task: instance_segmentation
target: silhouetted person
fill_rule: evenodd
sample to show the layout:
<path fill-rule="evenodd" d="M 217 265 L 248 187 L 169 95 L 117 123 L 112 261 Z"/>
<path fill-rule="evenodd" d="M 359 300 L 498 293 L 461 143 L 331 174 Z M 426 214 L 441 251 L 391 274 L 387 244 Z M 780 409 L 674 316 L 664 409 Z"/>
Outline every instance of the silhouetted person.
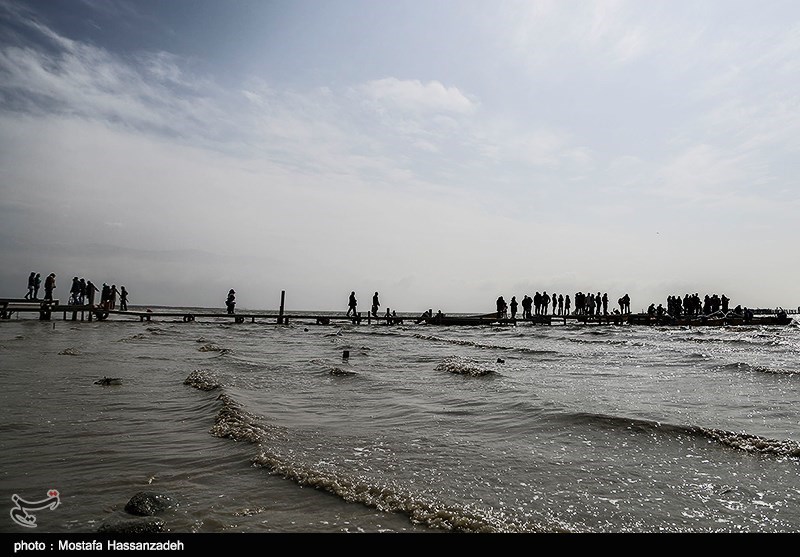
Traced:
<path fill-rule="evenodd" d="M 38 292 L 42 284 L 42 281 L 40 273 L 37 273 L 35 277 L 34 290 L 33 300 L 38 299 Z"/>
<path fill-rule="evenodd" d="M 31 272 L 28 279 L 27 290 L 27 294 L 23 297 L 26 299 L 34 299 L 34 296 L 36 284 L 36 272 Z"/>
<path fill-rule="evenodd" d="M 120 310 L 123 311 L 127 311 L 128 305 L 127 307 L 128 292 L 124 286 L 120 286 Z"/>
<path fill-rule="evenodd" d="M 102 308 L 106 310 L 110 309 L 110 294 L 111 290 L 107 283 L 103 283 L 101 291 L 101 295 L 100 304 Z"/>
<path fill-rule="evenodd" d="M 235 291 L 232 289 L 230 289 L 226 300 L 227 314 L 233 314 L 234 312 L 236 303 L 235 298 Z"/>
<path fill-rule="evenodd" d="M 83 306 L 85 302 L 87 284 L 84 278 L 79 279 L 79 284 L 78 303 Z"/>
<path fill-rule="evenodd" d="M 515 296 L 512 296 L 511 303 L 510 301 L 511 318 L 515 320 L 518 307 L 518 303 L 516 300 Z"/>
<path fill-rule="evenodd" d="M 349 297 L 348 302 L 348 310 L 346 315 L 349 316 L 351 315 L 356 316 L 357 302 L 354 291 L 352 291 Z"/>
<path fill-rule="evenodd" d="M 523 298 L 522 302 L 523 312 L 523 319 L 530 319 L 532 315 L 532 310 L 533 299 L 526 294 Z"/>
<path fill-rule="evenodd" d="M 503 297 L 504 296 L 499 296 L 496 302 L 496 307 L 498 315 L 498 318 L 502 318 L 506 317 L 507 313 L 507 305 Z"/>
<path fill-rule="evenodd" d="M 80 282 L 77 276 L 73 278 L 70 292 L 69 304 L 77 304 L 79 299 L 80 291 Z"/>
<path fill-rule="evenodd" d="M 565 315 L 569 315 L 570 313 L 570 306 L 571 304 L 569 295 L 566 295 L 564 300 L 565 314 Z"/>
<path fill-rule="evenodd" d="M 373 317 L 377 317 L 377 312 L 380 305 L 379 300 L 378 292 L 375 292 L 375 293 L 372 299 L 372 307 L 371 309 Z"/>
<path fill-rule="evenodd" d="M 110 291 L 109 301 L 110 309 L 114 309 L 116 308 L 116 304 L 117 296 L 119 293 L 118 289 L 117 289 L 116 285 L 112 284 Z"/>
<path fill-rule="evenodd" d="M 53 301 L 53 291 L 56 287 L 56 277 L 55 273 L 52 273 L 46 277 L 44 286 L 45 292 L 44 300 Z"/>
<path fill-rule="evenodd" d="M 86 281 L 86 296 L 88 297 L 89 305 L 94 306 L 95 292 L 101 291 L 90 281 Z"/>

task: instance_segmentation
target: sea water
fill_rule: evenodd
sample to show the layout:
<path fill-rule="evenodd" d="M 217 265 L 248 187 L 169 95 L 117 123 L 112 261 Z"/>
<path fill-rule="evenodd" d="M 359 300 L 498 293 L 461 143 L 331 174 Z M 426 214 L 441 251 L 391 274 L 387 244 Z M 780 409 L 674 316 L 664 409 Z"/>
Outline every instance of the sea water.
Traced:
<path fill-rule="evenodd" d="M 103 322 L 47 321 L 23 317 L 0 321 L 0 460 L 0 500 L 7 504 L 0 532 L 26 531 L 9 517 L 13 495 L 34 502 L 57 489 L 61 504 L 36 512 L 36 531 L 92 533 L 123 511 L 130 497 L 141 491 L 169 494 L 177 504 L 160 515 L 169 532 L 602 532 L 795 532 L 800 530 L 800 396 L 800 327 L 710 327 L 680 328 L 597 324 L 440 327 L 406 321 L 404 325 L 260 321 L 152 319 L 113 315 Z"/>

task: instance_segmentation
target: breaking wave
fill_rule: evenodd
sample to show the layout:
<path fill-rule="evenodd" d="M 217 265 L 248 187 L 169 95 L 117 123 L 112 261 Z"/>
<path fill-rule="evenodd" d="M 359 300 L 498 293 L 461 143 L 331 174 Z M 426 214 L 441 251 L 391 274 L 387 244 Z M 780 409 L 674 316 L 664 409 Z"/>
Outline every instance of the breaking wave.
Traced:
<path fill-rule="evenodd" d="M 667 424 L 655 421 L 597 414 L 579 413 L 570 417 L 588 424 L 615 429 L 622 428 L 649 434 L 658 433 L 669 435 L 688 435 L 694 437 L 706 438 L 717 442 L 725 446 L 747 452 L 784 457 L 800 458 L 800 443 L 792 440 L 775 440 L 741 432 L 733 432 L 712 428 Z"/>

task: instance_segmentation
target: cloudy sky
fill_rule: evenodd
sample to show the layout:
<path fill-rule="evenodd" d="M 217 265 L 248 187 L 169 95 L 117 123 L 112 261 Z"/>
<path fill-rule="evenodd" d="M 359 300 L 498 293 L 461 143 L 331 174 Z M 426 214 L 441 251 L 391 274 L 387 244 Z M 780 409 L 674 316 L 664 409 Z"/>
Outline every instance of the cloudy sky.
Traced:
<path fill-rule="evenodd" d="M 23 296 L 30 271 L 58 274 L 57 296 L 66 300 L 72 276 L 127 286 L 132 305 L 222 306 L 228 289 L 235 288 L 240 309 L 275 309 L 285 289 L 287 309 L 345 310 L 348 294 L 354 289 L 365 311 L 372 293 L 379 290 L 383 308 L 414 312 L 430 308 L 451 312 L 491 311 L 498 296 L 607 291 L 613 300 L 628 292 L 635 312 L 674 293 L 725 293 L 736 304 L 758 307 L 800 306 L 797 219 L 800 203 L 800 3 L 795 1 L 453 0 L 108 0 L 0 1 L 0 286 L 3 296 Z"/>

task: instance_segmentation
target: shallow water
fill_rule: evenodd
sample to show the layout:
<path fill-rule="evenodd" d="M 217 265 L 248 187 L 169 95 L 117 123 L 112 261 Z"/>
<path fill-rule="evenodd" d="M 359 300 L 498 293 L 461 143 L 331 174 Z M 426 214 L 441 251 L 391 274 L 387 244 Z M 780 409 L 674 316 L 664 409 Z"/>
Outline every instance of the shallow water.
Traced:
<path fill-rule="evenodd" d="M 793 532 L 799 529 L 800 422 L 797 391 L 800 380 L 800 329 L 795 325 L 766 328 L 663 328 L 597 325 L 478 327 L 289 324 L 167 320 L 142 324 L 138 319 L 113 316 L 108 321 L 91 323 L 14 319 L 0 322 L 0 402 L 6 410 L 0 429 L 0 488 L 10 508 L 13 493 L 32 501 L 54 488 L 60 492 L 61 506 L 37 513 L 37 529 L 48 532 L 94 532 L 140 490 L 170 493 L 180 504 L 162 516 L 169 531 L 180 532 Z M 0 522 L 0 532 L 21 531 L 9 518 Z M 95 385 L 103 377 L 120 378 L 119 385 Z"/>

